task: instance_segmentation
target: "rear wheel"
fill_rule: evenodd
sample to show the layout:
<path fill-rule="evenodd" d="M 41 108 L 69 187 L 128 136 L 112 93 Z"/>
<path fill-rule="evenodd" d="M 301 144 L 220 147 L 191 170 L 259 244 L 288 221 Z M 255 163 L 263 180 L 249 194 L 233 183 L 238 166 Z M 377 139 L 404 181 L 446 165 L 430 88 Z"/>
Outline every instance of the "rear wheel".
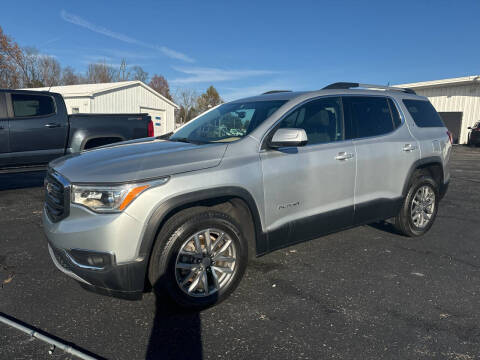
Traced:
<path fill-rule="evenodd" d="M 403 234 L 407 236 L 420 236 L 426 233 L 432 226 L 437 214 L 439 198 L 438 186 L 431 176 L 426 173 L 418 172 L 414 177 L 400 212 L 394 220 L 395 227 Z"/>
<path fill-rule="evenodd" d="M 192 308 L 204 308 L 223 301 L 236 288 L 244 273 L 247 261 L 247 248 L 235 220 L 225 213 L 203 209 L 191 210 L 180 213 L 168 220 L 157 238 L 150 261 L 149 278 L 155 289 L 159 294 L 166 292 L 174 301 L 182 306 Z"/>

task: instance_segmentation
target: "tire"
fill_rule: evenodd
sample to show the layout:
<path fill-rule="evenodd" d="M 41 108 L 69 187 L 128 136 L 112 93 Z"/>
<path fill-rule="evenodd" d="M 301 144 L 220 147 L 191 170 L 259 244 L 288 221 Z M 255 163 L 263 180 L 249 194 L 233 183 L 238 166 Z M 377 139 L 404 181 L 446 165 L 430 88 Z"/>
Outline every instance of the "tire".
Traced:
<path fill-rule="evenodd" d="M 399 214 L 394 219 L 394 225 L 397 230 L 404 235 L 410 237 L 422 236 L 430 229 L 434 222 L 437 214 L 439 201 L 439 189 L 438 185 L 428 173 L 419 171 L 415 173 L 411 182 L 410 187 Z M 433 201 L 422 201 L 422 194 L 429 194 L 433 194 Z M 429 216 L 428 220 L 425 224 L 420 220 L 424 220 Z M 425 191 L 422 189 L 428 189 L 429 192 Z M 427 196 L 424 198 L 432 198 Z M 430 203 L 432 205 L 426 205 Z"/>
<path fill-rule="evenodd" d="M 244 273 L 248 259 L 248 250 L 247 243 L 234 219 L 227 214 L 206 208 L 191 208 L 183 211 L 173 216 L 165 223 L 156 240 L 151 256 L 149 267 L 149 279 L 156 293 L 160 296 L 165 293 L 177 304 L 183 307 L 197 310 L 206 308 L 219 303 L 228 297 L 231 292 L 238 286 Z M 211 250 L 207 255 L 207 238 L 210 238 Z M 218 252 L 224 248 L 227 243 L 231 244 L 219 256 Z M 208 228 L 210 237 L 205 236 Z"/>

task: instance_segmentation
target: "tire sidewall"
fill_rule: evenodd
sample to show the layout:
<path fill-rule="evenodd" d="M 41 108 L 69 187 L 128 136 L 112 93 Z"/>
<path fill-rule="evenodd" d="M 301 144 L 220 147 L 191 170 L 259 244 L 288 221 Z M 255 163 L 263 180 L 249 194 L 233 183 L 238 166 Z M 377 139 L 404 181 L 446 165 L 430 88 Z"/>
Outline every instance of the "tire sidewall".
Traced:
<path fill-rule="evenodd" d="M 427 176 L 418 177 L 411 187 L 407 196 L 407 200 L 405 203 L 404 211 L 409 230 L 414 236 L 419 236 L 424 234 L 432 227 L 435 220 L 437 214 L 439 202 L 439 194 L 438 187 L 434 180 Z M 419 188 L 426 185 L 428 185 L 434 191 L 435 197 L 435 204 L 433 213 L 431 218 L 429 222 L 426 227 L 422 228 L 417 227 L 412 221 L 411 212 L 411 207 L 413 199 Z"/>
<path fill-rule="evenodd" d="M 222 301 L 236 288 L 242 277 L 246 267 L 248 254 L 246 244 L 240 231 L 234 220 L 226 214 L 212 211 L 208 211 L 194 215 L 183 222 L 174 225 L 168 234 L 160 234 L 157 239 L 158 245 L 164 244 L 160 249 L 156 249 L 152 255 L 151 264 L 151 280 L 156 291 L 166 291 L 171 298 L 177 303 L 182 306 L 192 308 L 204 308 L 213 305 Z M 198 232 L 208 228 L 214 228 L 223 231 L 229 235 L 235 245 L 237 257 L 234 274 L 227 285 L 213 294 L 206 297 L 193 297 L 188 295 L 180 289 L 177 283 L 175 273 L 175 265 L 180 248 L 188 238 Z"/>

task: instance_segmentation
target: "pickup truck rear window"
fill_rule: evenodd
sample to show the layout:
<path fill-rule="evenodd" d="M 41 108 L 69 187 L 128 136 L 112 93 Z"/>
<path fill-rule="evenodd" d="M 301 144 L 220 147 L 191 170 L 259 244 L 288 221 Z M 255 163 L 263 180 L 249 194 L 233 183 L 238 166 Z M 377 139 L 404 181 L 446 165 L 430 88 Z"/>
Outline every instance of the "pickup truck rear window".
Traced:
<path fill-rule="evenodd" d="M 444 127 L 445 125 L 433 106 L 429 101 L 415 100 L 403 100 L 403 102 L 415 123 L 418 127 Z"/>
<path fill-rule="evenodd" d="M 39 95 L 21 94 L 11 94 L 12 101 L 14 114 L 15 117 L 27 117 L 46 116 L 55 113 L 55 109 L 54 102 L 52 98 L 48 96 Z"/>

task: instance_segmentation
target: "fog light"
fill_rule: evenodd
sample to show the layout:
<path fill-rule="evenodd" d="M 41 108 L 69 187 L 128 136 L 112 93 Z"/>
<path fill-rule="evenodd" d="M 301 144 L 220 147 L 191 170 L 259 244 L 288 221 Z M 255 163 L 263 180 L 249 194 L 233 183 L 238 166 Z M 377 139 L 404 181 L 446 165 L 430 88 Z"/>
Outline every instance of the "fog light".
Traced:
<path fill-rule="evenodd" d="M 112 259 L 113 255 L 108 253 L 99 253 L 85 250 L 73 249 L 68 252 L 73 261 L 79 266 L 102 268 L 112 264 Z"/>

